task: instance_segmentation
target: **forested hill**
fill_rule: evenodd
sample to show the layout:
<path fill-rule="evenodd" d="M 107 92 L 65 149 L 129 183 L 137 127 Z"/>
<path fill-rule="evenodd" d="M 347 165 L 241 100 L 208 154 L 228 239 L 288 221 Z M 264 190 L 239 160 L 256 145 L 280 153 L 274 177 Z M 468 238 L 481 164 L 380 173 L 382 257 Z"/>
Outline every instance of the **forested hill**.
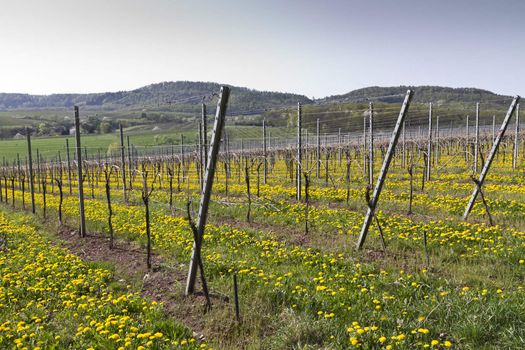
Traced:
<path fill-rule="evenodd" d="M 219 91 L 220 83 L 179 81 L 177 82 L 165 82 L 153 84 L 129 91 L 82 94 L 65 94 L 37 95 L 6 93 L 0 93 L 0 110 L 33 110 L 70 108 L 75 104 L 87 109 L 111 111 L 149 108 L 154 107 L 169 108 L 172 112 L 194 110 L 195 105 L 201 102 L 203 97 Z M 232 90 L 229 106 L 230 113 L 237 114 L 258 114 L 267 109 L 295 106 L 298 102 L 305 104 L 327 104 L 347 102 L 361 102 L 369 99 L 382 102 L 400 102 L 409 87 L 415 90 L 414 102 L 457 103 L 474 103 L 480 101 L 501 100 L 507 97 L 495 94 L 489 91 L 473 88 L 456 88 L 429 86 L 410 87 L 406 86 L 392 87 L 368 87 L 351 91 L 342 95 L 336 95 L 316 100 L 312 100 L 303 95 L 278 92 L 259 91 L 242 87 L 230 86 Z"/>
<path fill-rule="evenodd" d="M 179 82 L 165 82 L 153 84 L 130 91 L 84 94 L 63 94 L 39 95 L 0 93 L 0 110 L 25 109 L 47 109 L 68 108 L 77 105 L 90 109 L 112 110 L 129 109 L 138 109 L 152 107 L 170 107 L 173 111 L 186 109 L 188 105 L 195 105 L 201 102 L 202 98 L 214 92 L 218 92 L 220 87 L 219 83 L 178 81 Z M 276 92 L 259 91 L 241 87 L 231 86 L 231 95 L 228 108 L 232 112 L 255 112 L 269 108 L 275 108 L 294 105 L 298 103 L 313 103 L 308 97 L 296 94 Z"/>
<path fill-rule="evenodd" d="M 415 86 L 381 87 L 373 86 L 354 90 L 346 94 L 330 96 L 316 101 L 319 103 L 334 103 L 363 101 L 369 98 L 374 101 L 389 102 L 401 102 L 408 88 L 415 90 L 413 102 L 456 103 L 474 103 L 482 101 L 494 101 L 503 103 L 503 100 L 509 96 L 498 95 L 490 91 L 474 88 L 455 88 L 435 86 Z"/>

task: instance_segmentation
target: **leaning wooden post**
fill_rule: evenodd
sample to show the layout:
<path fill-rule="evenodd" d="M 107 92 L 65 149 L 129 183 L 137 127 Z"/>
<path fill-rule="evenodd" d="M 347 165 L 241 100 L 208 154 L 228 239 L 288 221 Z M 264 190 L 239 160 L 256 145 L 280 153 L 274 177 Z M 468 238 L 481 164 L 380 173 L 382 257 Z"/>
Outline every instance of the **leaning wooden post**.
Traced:
<path fill-rule="evenodd" d="M 264 118 L 263 120 L 263 156 L 264 160 L 263 169 L 263 182 L 266 186 L 267 180 L 267 170 L 268 166 L 267 157 L 267 145 L 266 138 L 267 140 L 266 129 L 266 123 Z"/>
<path fill-rule="evenodd" d="M 473 206 L 481 187 L 490 168 L 490 166 L 495 156 L 502 139 L 512 116 L 520 99 L 520 96 L 515 96 L 508 110 L 504 120 L 501 126 L 498 134 L 485 163 L 479 177 L 479 185 L 476 186 L 468 203 L 463 216 L 463 219 L 466 220 Z"/>
<path fill-rule="evenodd" d="M 79 110 L 78 106 L 74 106 L 75 118 L 75 127 L 76 147 L 77 169 L 78 194 L 79 202 L 80 224 L 80 229 L 79 233 L 80 237 L 85 237 L 86 233 L 85 209 L 84 206 L 83 180 L 82 163 L 82 153 L 80 135 L 80 131 Z"/>
<path fill-rule="evenodd" d="M 35 205 L 34 184 L 33 171 L 32 152 L 31 145 L 30 132 L 28 127 L 26 127 L 26 133 L 28 152 L 28 163 L 29 177 L 30 193 L 31 197 L 32 213 L 35 214 Z"/>
<path fill-rule="evenodd" d="M 214 127 L 206 170 L 204 187 L 201 196 L 198 216 L 197 233 L 199 242 L 194 241 L 192 254 L 189 269 L 185 293 L 188 295 L 194 292 L 195 283 L 198 266 L 197 256 L 200 254 L 196 249 L 201 246 L 202 239 L 204 234 L 204 229 L 206 222 L 212 188 L 216 167 L 217 160 L 221 141 L 221 136 L 223 129 L 228 99 L 230 91 L 228 87 L 222 85 L 217 108 Z"/>
<path fill-rule="evenodd" d="M 475 134 L 474 155 L 474 173 L 477 173 L 478 168 L 479 148 L 479 106 L 480 106 L 479 102 L 477 103 L 476 104 L 476 111 L 475 130 Z"/>
<path fill-rule="evenodd" d="M 429 181 L 431 177 L 431 173 L 432 153 L 432 103 L 429 103 L 428 127 L 428 131 L 427 158 L 426 171 L 425 176 L 427 181 Z"/>
<path fill-rule="evenodd" d="M 316 137 L 316 175 L 319 180 L 320 176 L 320 167 L 321 163 L 320 154 L 321 147 L 320 146 L 320 122 L 319 118 L 317 118 Z"/>
<path fill-rule="evenodd" d="M 301 199 L 301 185 L 302 181 L 301 177 L 302 171 L 301 163 L 302 151 L 302 116 L 301 105 L 302 104 L 298 103 L 297 108 L 297 156 L 296 179 L 296 198 L 299 202 Z"/>
<path fill-rule="evenodd" d="M 513 163 L 512 161 L 513 170 L 515 170 L 517 165 L 518 154 L 519 146 L 519 133 L 520 129 L 519 122 L 520 124 L 519 115 L 519 104 L 517 104 L 516 111 L 516 115 L 515 122 L 516 120 L 515 127 L 514 143 L 513 154 Z"/>
<path fill-rule="evenodd" d="M 374 149 L 373 128 L 373 104 L 371 101 L 369 104 L 369 157 L 368 161 L 369 165 L 369 184 L 372 185 L 373 183 L 373 179 L 374 157 Z"/>
<path fill-rule="evenodd" d="M 407 90 L 407 92 L 397 120 L 383 164 L 373 192 L 372 197 L 363 224 L 357 244 L 357 249 L 361 249 L 363 245 L 367 235 L 369 227 L 372 221 L 382 188 L 388 172 L 389 166 L 393 156 L 396 145 L 400 135 L 401 124 L 402 125 L 411 101 L 413 93 L 411 90 Z"/>
<path fill-rule="evenodd" d="M 126 184 L 126 180 L 125 159 L 125 148 L 123 132 L 122 124 L 120 122 L 119 125 L 121 149 L 121 167 L 122 181 L 123 195 L 124 201 L 127 201 Z"/>

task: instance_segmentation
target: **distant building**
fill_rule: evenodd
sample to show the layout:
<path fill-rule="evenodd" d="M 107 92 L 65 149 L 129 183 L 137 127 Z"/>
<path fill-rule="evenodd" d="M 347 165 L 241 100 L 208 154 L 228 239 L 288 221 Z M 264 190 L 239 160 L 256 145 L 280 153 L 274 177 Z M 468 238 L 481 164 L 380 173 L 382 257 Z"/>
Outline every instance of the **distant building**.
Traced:
<path fill-rule="evenodd" d="M 24 135 L 23 135 L 20 133 L 16 133 L 13 138 L 16 139 L 24 139 Z"/>
<path fill-rule="evenodd" d="M 151 130 L 154 131 L 158 131 L 162 129 L 158 126 L 156 126 Z"/>
<path fill-rule="evenodd" d="M 69 135 L 75 135 L 76 129 L 74 128 L 70 128 L 69 131 Z"/>

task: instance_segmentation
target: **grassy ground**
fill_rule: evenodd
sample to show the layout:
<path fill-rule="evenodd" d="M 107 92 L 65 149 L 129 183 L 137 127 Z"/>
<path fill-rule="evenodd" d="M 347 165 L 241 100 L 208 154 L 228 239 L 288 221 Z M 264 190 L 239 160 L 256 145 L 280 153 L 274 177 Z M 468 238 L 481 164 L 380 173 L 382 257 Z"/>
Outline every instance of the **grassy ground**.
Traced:
<path fill-rule="evenodd" d="M 178 127 L 160 125 L 160 130 L 156 131 L 152 131 L 153 126 L 149 125 L 145 126 L 132 127 L 128 130 L 125 130 L 125 137 L 130 136 L 130 143 L 134 145 L 141 153 L 145 150 L 153 154 L 153 149 L 163 146 L 169 148 L 171 143 L 179 146 L 182 134 L 185 136 L 185 145 L 195 145 L 196 132 L 192 126 Z M 32 137 L 32 148 L 34 153 L 36 153 L 37 148 L 44 158 L 55 158 L 59 150 L 65 160 L 66 151 L 66 138 L 69 139 L 71 155 L 73 153 L 75 140 L 74 135 L 69 136 L 41 137 Z M 120 145 L 120 136 L 117 132 L 108 134 L 94 134 L 82 135 L 81 142 L 83 148 L 87 148 L 88 155 L 97 156 L 99 151 L 103 157 L 107 152 L 111 145 Z M 27 153 L 27 143 L 25 138 L 16 140 L 14 139 L 0 140 L 0 146 L 2 157 L 9 161 L 16 159 L 18 153 L 23 160 Z M 238 140 L 242 137 L 246 142 L 247 146 L 252 139 L 260 140 L 262 133 L 261 127 L 245 126 L 232 126 L 226 128 L 226 132 L 231 134 L 231 140 Z M 272 137 L 279 137 L 290 136 L 290 130 L 283 128 L 269 128 Z M 212 124 L 209 131 L 211 133 Z"/>
<path fill-rule="evenodd" d="M 172 271 L 172 289 L 161 292 L 159 298 L 172 306 L 171 314 L 204 335 L 212 346 L 223 349 L 251 348 L 280 349 L 345 349 L 351 347 L 366 349 L 460 348 L 471 349 L 523 349 L 525 334 L 525 319 L 523 315 L 525 268 L 525 221 L 522 214 L 525 197 L 520 169 L 514 172 L 509 168 L 509 160 L 498 159 L 484 191 L 497 226 L 488 227 L 482 204 L 477 204 L 468 223 L 460 219 L 473 184 L 468 180 L 470 171 L 462 159 L 443 156 L 442 164 L 454 160 L 421 189 L 422 167 L 416 167 L 413 213 L 407 214 L 409 181 L 406 170 L 395 163 L 380 201 L 379 217 L 386 243 L 383 250 L 377 227 L 373 226 L 363 251 L 356 251 L 355 246 L 366 207 L 364 200 L 365 186 L 358 162 L 351 163 L 352 178 L 347 190 L 344 160 L 340 166 L 336 157 L 331 158 L 329 183 L 312 175 L 310 192 L 309 231 L 305 233 L 306 205 L 294 200 L 295 192 L 283 159 L 279 159 L 270 173 L 267 185 L 261 185 L 257 196 L 257 174 L 255 165 L 250 173 L 252 197 L 251 220 L 245 219 L 248 209 L 244 176 L 234 164 L 230 178 L 226 180 L 222 166 L 216 182 L 203 253 L 209 284 L 214 295 L 212 311 L 205 314 L 191 304 L 202 305 L 202 299 L 190 302 L 181 297 L 193 239 L 185 217 L 185 205 L 188 199 L 198 200 L 199 183 L 192 167 L 179 192 L 175 181 L 174 206 L 169 208 L 168 179 L 164 171 L 151 199 L 153 249 L 160 261 L 155 271 Z M 136 177 L 128 203 L 124 203 L 117 179 L 113 183 L 113 223 L 118 240 L 117 246 L 125 247 L 130 241 L 144 249 L 145 239 L 144 209 L 140 195 L 141 179 Z M 104 189 L 100 184 L 86 189 L 88 229 L 107 235 L 107 212 Z M 63 205 L 68 226 L 77 227 L 77 203 L 73 192 L 72 196 L 67 195 Z M 233 321 L 233 274 L 238 276 L 242 323 Z M 56 217 L 58 199 L 56 189 L 46 199 L 47 219 Z M 115 268 L 116 273 L 134 281 L 139 289 L 141 278 Z M 40 216 L 44 205 L 42 196 L 37 194 L 37 208 Z M 15 191 L 15 207 L 21 207 L 22 193 Z M 96 242 L 107 244 L 103 239 Z"/>

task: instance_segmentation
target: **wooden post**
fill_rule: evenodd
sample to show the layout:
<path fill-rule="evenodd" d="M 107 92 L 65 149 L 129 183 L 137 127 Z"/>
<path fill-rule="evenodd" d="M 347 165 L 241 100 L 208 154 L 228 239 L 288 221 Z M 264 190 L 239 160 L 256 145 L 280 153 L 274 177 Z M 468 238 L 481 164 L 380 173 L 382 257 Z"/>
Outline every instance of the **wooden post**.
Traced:
<path fill-rule="evenodd" d="M 363 118 L 363 177 L 367 178 L 366 177 L 367 169 L 367 143 L 366 139 L 367 133 L 367 126 L 366 115 L 364 115 Z"/>
<path fill-rule="evenodd" d="M 317 118 L 316 137 L 316 175 L 319 180 L 320 176 L 320 168 L 321 162 L 320 153 L 321 149 L 320 144 L 321 144 L 320 139 L 320 122 L 319 118 Z"/>
<path fill-rule="evenodd" d="M 32 152 L 31 145 L 30 132 L 28 127 L 26 127 L 26 133 L 28 152 L 28 165 L 29 177 L 30 193 L 31 197 L 32 213 L 35 214 L 35 205 L 34 184 L 33 171 Z"/>
<path fill-rule="evenodd" d="M 519 109 L 520 105 L 518 104 L 517 103 L 516 112 L 516 116 L 515 121 L 516 119 L 515 128 L 514 142 L 513 157 L 513 170 L 515 170 L 517 165 L 518 154 L 519 146 L 519 135 L 520 127 L 519 122 L 520 124 L 519 115 Z"/>
<path fill-rule="evenodd" d="M 373 104 L 371 101 L 369 104 L 369 157 L 368 161 L 369 167 L 369 184 L 372 185 L 374 177 L 373 178 L 374 158 L 374 149 L 373 128 Z"/>
<path fill-rule="evenodd" d="M 436 120 L 435 145 L 435 151 L 434 149 L 435 155 L 435 165 L 436 169 L 437 169 L 439 162 L 439 116 L 436 116 Z"/>
<path fill-rule="evenodd" d="M 184 159 L 185 155 L 184 142 L 184 136 L 185 135 L 181 134 L 181 147 L 180 152 L 181 162 L 182 176 L 182 180 L 184 184 L 185 178 L 185 164 Z"/>
<path fill-rule="evenodd" d="M 205 168 L 207 163 L 208 155 L 208 148 L 207 127 L 207 113 L 206 106 L 203 102 L 202 105 L 201 117 L 202 129 L 202 145 L 204 152 L 204 159 L 203 168 Z"/>
<path fill-rule="evenodd" d="M 130 139 L 129 135 L 126 136 L 127 142 L 127 149 L 128 159 L 129 179 L 129 189 L 132 190 L 133 188 L 133 172 L 132 153 L 132 149 L 130 146 Z"/>
<path fill-rule="evenodd" d="M 39 191 L 41 191 L 41 171 L 40 157 L 39 150 L 37 147 L 37 155 L 36 153 L 37 161 L 37 169 L 38 179 L 39 187 Z M 4 168 L 5 166 L 5 158 L 4 160 Z M 7 198 L 6 199 L 7 201 Z"/>
<path fill-rule="evenodd" d="M 413 94 L 412 90 L 408 90 L 406 95 L 397 120 L 383 164 L 375 187 L 372 196 L 363 224 L 360 234 L 357 246 L 357 249 L 361 249 L 367 236 L 368 230 L 374 216 L 375 211 L 383 185 L 386 178 L 391 160 L 400 135 L 400 130 L 410 104 Z"/>
<path fill-rule="evenodd" d="M 463 216 L 463 219 L 466 220 L 473 206 L 481 187 L 490 168 L 492 162 L 500 144 L 512 116 L 520 99 L 520 96 L 515 96 L 508 110 L 504 120 L 501 126 L 498 134 L 486 161 L 480 174 L 478 182 L 480 184 L 476 186 L 468 203 Z"/>
<path fill-rule="evenodd" d="M 198 162 L 198 168 L 199 178 L 200 190 L 202 191 L 203 186 L 204 170 L 204 157 L 203 153 L 206 151 L 204 151 L 203 142 L 203 134 L 202 129 L 203 127 L 202 122 L 199 122 L 198 131 Z"/>
<path fill-rule="evenodd" d="M 474 173 L 477 173 L 478 168 L 479 148 L 479 106 L 480 106 L 479 102 L 477 103 L 476 104 L 476 111 L 475 130 L 475 134 L 474 155 Z"/>
<path fill-rule="evenodd" d="M 264 118 L 263 120 L 263 125 L 262 123 L 263 129 L 263 136 L 262 134 L 263 140 L 263 156 L 264 160 L 263 167 L 263 182 L 266 186 L 267 180 L 267 170 L 268 166 L 267 157 L 267 146 L 266 137 L 267 139 L 266 130 L 266 123 Z"/>
<path fill-rule="evenodd" d="M 296 179 L 296 195 L 297 201 L 301 201 L 301 185 L 302 181 L 301 177 L 302 169 L 301 165 L 302 149 L 302 116 L 301 105 L 302 104 L 298 103 L 297 108 L 297 156 Z"/>
<path fill-rule="evenodd" d="M 124 201 L 127 201 L 126 182 L 125 158 L 125 149 L 123 131 L 122 125 L 123 124 L 119 123 L 120 139 L 121 147 L 120 151 L 121 159 L 121 167 L 122 181 L 123 195 Z"/>
<path fill-rule="evenodd" d="M 80 131 L 79 110 L 78 106 L 74 106 L 75 118 L 75 127 L 76 147 L 77 169 L 78 194 L 79 202 L 80 224 L 80 229 L 79 233 L 80 237 L 86 237 L 86 223 L 85 219 L 84 196 L 83 187 L 82 156 L 82 152 L 80 136 Z"/>
<path fill-rule="evenodd" d="M 426 180 L 429 181 L 431 176 L 432 151 L 432 103 L 429 103 L 428 127 L 428 132 L 427 157 L 426 172 L 425 177 L 426 175 Z"/>
<path fill-rule="evenodd" d="M 341 136 L 341 128 L 338 128 L 338 165 L 340 168 L 341 164 L 342 153 Z"/>
<path fill-rule="evenodd" d="M 67 157 L 68 175 L 68 182 L 70 196 L 72 193 L 72 184 L 71 167 L 70 152 L 69 143 L 69 139 L 66 138 L 66 147 Z"/>
<path fill-rule="evenodd" d="M 493 116 L 492 137 L 493 143 L 495 140 L 495 129 L 496 121 L 496 117 L 494 114 Z"/>
<path fill-rule="evenodd" d="M 465 158 L 468 163 L 469 157 L 470 159 L 469 154 L 470 149 L 469 144 L 469 115 L 467 115 L 466 122 L 466 131 L 465 150 Z"/>
<path fill-rule="evenodd" d="M 230 91 L 228 87 L 222 85 L 217 107 L 211 147 L 209 151 L 209 155 L 206 170 L 204 187 L 201 196 L 198 217 L 197 230 L 199 243 L 194 241 L 192 254 L 189 269 L 186 287 L 186 295 L 192 294 L 194 291 L 196 276 L 198 268 L 197 256 L 201 253 L 196 251 L 197 247 L 201 247 L 201 243 L 204 233 L 204 228 L 206 223 L 207 215 L 217 161 L 221 140 L 221 135 L 223 130 L 226 111 Z"/>
<path fill-rule="evenodd" d="M 405 168 L 406 164 L 406 133 L 405 122 L 403 122 L 402 127 L 402 168 Z"/>

